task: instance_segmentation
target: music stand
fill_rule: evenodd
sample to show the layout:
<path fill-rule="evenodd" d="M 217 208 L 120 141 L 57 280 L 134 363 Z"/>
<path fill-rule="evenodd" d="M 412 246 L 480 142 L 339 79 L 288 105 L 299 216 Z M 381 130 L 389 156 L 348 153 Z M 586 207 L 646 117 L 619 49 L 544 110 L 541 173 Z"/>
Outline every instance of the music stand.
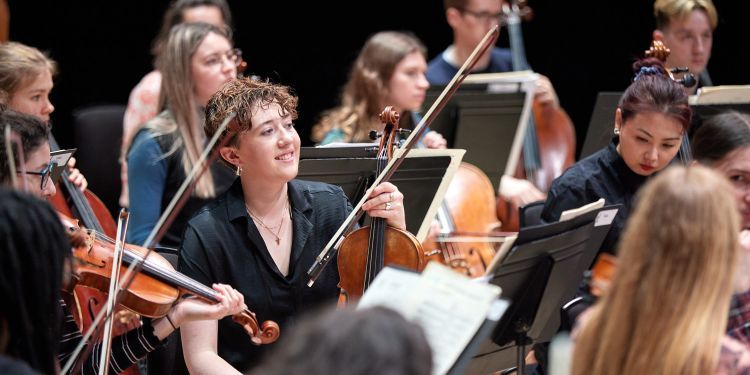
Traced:
<path fill-rule="evenodd" d="M 502 174 L 512 174 L 517 164 L 526 127 L 531 111 L 531 103 L 533 99 L 533 85 L 538 78 L 536 74 L 526 71 L 521 72 L 482 74 L 469 75 L 430 125 L 431 129 L 440 133 L 445 137 L 449 147 L 468 150 L 463 160 L 477 166 L 489 177 L 493 187 L 498 188 Z M 435 85 L 428 89 L 423 107 L 428 109 L 439 96 L 446 85 Z"/>
<path fill-rule="evenodd" d="M 594 259 L 614 217 L 612 210 L 617 210 L 619 206 L 608 206 L 586 213 L 568 221 L 522 228 L 513 247 L 495 269 L 490 271 L 492 275 L 490 282 L 503 288 L 502 297 L 511 299 L 512 304 L 497 326 L 490 341 L 486 341 L 475 357 L 467 373 L 487 373 L 514 365 L 513 358 L 519 374 L 523 375 L 524 357 L 528 346 L 535 342 L 547 342 L 555 334 L 559 325 L 559 312 L 564 303 L 573 297 L 583 277 L 584 272 Z M 511 352 L 515 346 L 516 352 L 514 357 Z"/>
<path fill-rule="evenodd" d="M 613 135 L 614 119 L 615 113 L 623 92 L 599 92 L 591 116 L 587 130 L 584 143 L 578 158 L 579 160 L 584 158 L 607 146 L 611 141 Z"/>
<path fill-rule="evenodd" d="M 407 230 L 415 235 L 421 243 L 427 235 L 432 221 L 464 154 L 464 150 L 450 149 L 446 150 L 416 149 L 410 152 L 402 164 L 390 179 L 404 196 Z M 301 147 L 298 179 L 318 181 L 340 186 L 351 202 L 358 202 L 376 176 L 376 161 L 377 145 L 355 145 L 342 147 Z M 370 217 L 366 217 L 362 225 L 367 225 Z"/>

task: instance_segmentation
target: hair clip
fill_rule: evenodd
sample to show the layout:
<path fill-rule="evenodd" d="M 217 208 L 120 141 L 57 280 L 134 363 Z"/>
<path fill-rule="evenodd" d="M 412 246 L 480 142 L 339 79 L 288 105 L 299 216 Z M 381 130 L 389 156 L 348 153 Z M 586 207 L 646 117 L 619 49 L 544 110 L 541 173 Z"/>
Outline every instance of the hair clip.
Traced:
<path fill-rule="evenodd" d="M 638 80 L 641 76 L 646 75 L 662 75 L 662 73 L 657 67 L 649 66 L 642 66 L 639 71 L 634 78 L 634 81 Z"/>

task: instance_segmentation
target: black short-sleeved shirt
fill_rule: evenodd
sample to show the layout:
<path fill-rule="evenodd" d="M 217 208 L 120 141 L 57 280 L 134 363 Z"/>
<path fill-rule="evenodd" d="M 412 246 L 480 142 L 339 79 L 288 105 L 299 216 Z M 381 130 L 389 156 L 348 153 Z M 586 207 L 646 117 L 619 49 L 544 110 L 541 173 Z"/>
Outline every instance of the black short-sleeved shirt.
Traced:
<path fill-rule="evenodd" d="M 288 183 L 288 194 L 292 210 L 293 238 L 289 271 L 286 277 L 281 274 L 267 249 L 257 228 L 246 211 L 239 179 L 230 189 L 216 200 L 202 209 L 189 221 L 182 243 L 179 262 L 180 271 L 203 284 L 222 283 L 231 285 L 243 294 L 248 308 L 255 313 L 260 323 L 266 320 L 272 320 L 280 324 L 282 336 L 295 316 L 325 303 L 335 304 L 338 296 L 338 272 L 335 258 L 330 262 L 311 288 L 307 286 L 307 271 L 352 209 L 351 205 L 340 187 L 322 183 L 294 180 Z M 262 354 L 272 345 L 253 346 L 241 326 L 233 322 L 230 316 L 218 322 L 218 355 L 242 372 L 258 363 Z"/>
<path fill-rule="evenodd" d="M 605 205 L 618 204 L 624 204 L 618 212 L 606 237 L 600 249 L 602 251 L 614 254 L 619 237 L 631 210 L 636 192 L 646 181 L 647 177 L 639 175 L 631 170 L 616 150 L 618 140 L 616 137 L 609 146 L 576 163 L 554 180 L 547 197 L 542 214 L 542 219 L 546 222 L 558 221 L 563 211 L 581 206 L 605 198 Z"/>

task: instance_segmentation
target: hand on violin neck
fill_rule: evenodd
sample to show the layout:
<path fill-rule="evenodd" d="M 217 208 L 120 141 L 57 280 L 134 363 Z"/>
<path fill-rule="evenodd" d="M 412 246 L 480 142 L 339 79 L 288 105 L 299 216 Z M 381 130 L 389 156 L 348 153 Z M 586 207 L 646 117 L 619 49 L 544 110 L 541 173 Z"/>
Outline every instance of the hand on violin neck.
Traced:
<path fill-rule="evenodd" d="M 211 303 L 195 298 L 187 298 L 180 301 L 174 308 L 173 322 L 178 326 L 186 322 L 200 320 L 217 320 L 227 316 L 236 314 L 248 308 L 244 302 L 244 296 L 238 291 L 230 286 L 223 284 L 214 284 L 212 288 L 218 292 L 216 296 L 220 299 L 220 303 Z"/>
<path fill-rule="evenodd" d="M 227 316 L 237 314 L 248 308 L 244 302 L 244 297 L 239 291 L 225 284 L 214 284 L 212 288 L 218 292 L 216 296 L 220 299 L 220 303 L 212 303 L 196 298 L 189 297 L 181 300 L 170 309 L 167 315 L 169 319 L 166 316 L 155 321 L 154 326 L 156 336 L 161 340 L 175 329 L 188 322 L 203 320 L 217 320 Z"/>
<path fill-rule="evenodd" d="M 86 190 L 88 184 L 86 179 L 80 171 L 76 167 L 75 169 L 76 159 L 72 157 L 68 161 L 67 165 L 68 175 L 68 180 L 76 186 L 82 192 Z"/>
<path fill-rule="evenodd" d="M 377 217 L 385 219 L 387 224 L 392 227 L 405 230 L 406 229 L 404 208 L 403 205 L 403 194 L 399 192 L 396 186 L 388 182 L 384 182 L 374 189 L 369 199 L 363 204 L 362 209 L 368 213 L 371 217 Z"/>

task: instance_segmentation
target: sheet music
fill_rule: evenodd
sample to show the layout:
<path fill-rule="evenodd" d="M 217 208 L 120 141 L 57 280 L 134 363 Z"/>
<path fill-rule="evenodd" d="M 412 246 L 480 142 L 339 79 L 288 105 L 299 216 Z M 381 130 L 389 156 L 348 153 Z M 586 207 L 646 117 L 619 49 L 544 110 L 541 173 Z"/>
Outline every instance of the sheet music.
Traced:
<path fill-rule="evenodd" d="M 605 201 L 602 197 L 600 199 L 594 202 L 575 208 L 563 211 L 561 214 L 559 221 L 565 221 L 570 220 L 576 217 L 584 214 L 598 209 L 604 207 Z"/>
<path fill-rule="evenodd" d="M 750 103 L 750 85 L 724 85 L 720 86 L 704 87 L 699 89 L 696 95 L 690 96 L 689 101 L 690 105 L 730 104 L 745 104 Z"/>
<path fill-rule="evenodd" d="M 433 374 L 444 374 L 452 367 L 490 313 L 493 303 L 500 296 L 500 288 L 492 284 L 478 283 L 436 262 L 430 262 L 421 275 L 408 271 L 387 267 L 382 270 L 359 302 L 358 309 L 378 305 L 394 309 L 422 327 L 433 354 Z M 494 311 L 493 318 L 499 315 Z"/>

